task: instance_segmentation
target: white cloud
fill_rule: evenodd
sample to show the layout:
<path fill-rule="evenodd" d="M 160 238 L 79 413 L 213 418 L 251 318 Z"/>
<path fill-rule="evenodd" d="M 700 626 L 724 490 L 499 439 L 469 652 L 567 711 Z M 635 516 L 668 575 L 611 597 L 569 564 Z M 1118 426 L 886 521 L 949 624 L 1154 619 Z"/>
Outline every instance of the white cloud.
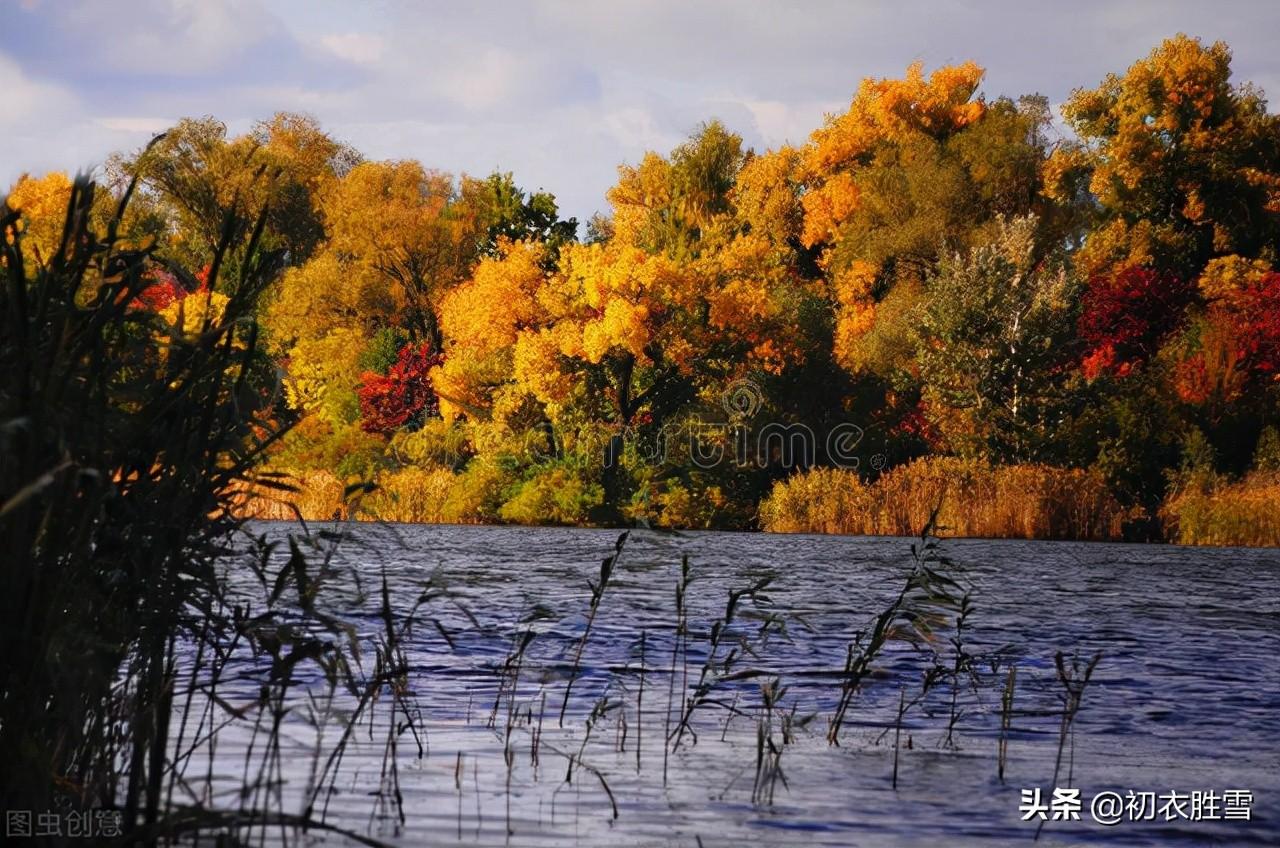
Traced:
<path fill-rule="evenodd" d="M 0 110 L 0 129 L 13 131 L 32 126 L 44 121 L 74 112 L 78 105 L 74 95 L 61 86 L 34 80 L 25 73 L 18 63 L 0 52 L 0 91 L 4 91 L 4 108 Z"/>
<path fill-rule="evenodd" d="M 758 131 L 767 146 L 772 148 L 787 144 L 797 145 L 804 143 L 815 128 L 821 126 L 826 114 L 847 109 L 848 101 L 811 101 L 796 103 L 787 103 L 775 100 L 744 100 L 740 101 L 751 113 Z"/>
<path fill-rule="evenodd" d="M 108 130 L 134 134 L 147 133 L 152 135 L 157 134 L 174 125 L 177 120 L 169 118 L 145 117 L 106 117 L 94 119 L 96 124 Z"/>
<path fill-rule="evenodd" d="M 863 76 L 899 75 L 916 58 L 932 67 L 973 58 L 989 68 L 983 91 L 989 95 L 1040 92 L 1058 104 L 1077 86 L 1094 85 L 1106 72 L 1121 71 L 1165 37 L 1181 31 L 1232 43 L 1237 79 L 1258 81 L 1280 100 L 1280 61 L 1271 36 L 1280 29 L 1280 4 L 1240 2 L 1211 5 L 1199 0 L 1138 0 L 1123 7 L 1088 1 L 1069 6 L 963 0 L 899 0 L 894 4 L 814 0 L 801 8 L 733 0 L 652 0 L 591 5 L 565 0 L 533 0 L 500 8 L 441 2 L 385 2 L 374 6 L 294 0 L 132 0 L 126 16 L 117 5 L 84 0 L 14 9 L 0 29 L 0 87 L 8 97 L 0 121 L 0 165 L 30 168 L 82 165 L 103 159 L 112 149 L 138 147 L 171 116 L 214 114 L 236 132 L 282 108 L 310 111 L 332 132 L 375 158 L 418 158 L 427 166 L 482 175 L 496 167 L 513 171 L 520 184 L 554 191 L 568 213 L 582 218 L 599 208 L 621 162 L 636 162 L 647 149 L 667 151 L 704 120 L 717 116 L 755 148 L 803 142 L 827 112 L 843 110 Z"/>
<path fill-rule="evenodd" d="M 664 131 L 659 127 L 652 112 L 648 109 L 638 106 L 622 107 L 601 115 L 601 125 L 608 130 L 617 144 L 631 149 L 636 152 L 643 152 L 653 150 L 664 152 L 679 143 L 681 136 L 675 133 Z"/>
<path fill-rule="evenodd" d="M 355 63 L 368 65 L 375 64 L 383 57 L 386 45 L 383 39 L 375 35 L 364 33 L 350 32 L 346 33 L 324 35 L 320 39 L 320 43 L 338 57 Z"/>
<path fill-rule="evenodd" d="M 87 2 L 61 7 L 61 26 L 77 37 L 103 67 L 118 71 L 188 77 L 219 71 L 231 65 L 253 45 L 280 32 L 282 26 L 255 0 L 141 0 L 134 0 L 127 12 L 113 4 Z"/>

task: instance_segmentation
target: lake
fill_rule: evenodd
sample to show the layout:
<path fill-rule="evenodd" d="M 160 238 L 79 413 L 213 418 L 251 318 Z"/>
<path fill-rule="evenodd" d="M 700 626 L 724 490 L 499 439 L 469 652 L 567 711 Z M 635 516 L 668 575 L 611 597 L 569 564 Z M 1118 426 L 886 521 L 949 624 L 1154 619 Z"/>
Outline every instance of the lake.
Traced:
<path fill-rule="evenodd" d="M 327 798 L 326 820 L 396 845 L 1010 845 L 1031 843 L 1040 820 L 1023 821 L 1024 790 L 1040 789 L 1048 805 L 1061 743 L 1059 786 L 1081 790 L 1080 820 L 1071 820 L 1069 798 L 1056 806 L 1068 819 L 1044 823 L 1041 843 L 1130 845 L 1275 844 L 1280 841 L 1280 551 L 1018 541 L 944 540 L 940 549 L 955 564 L 937 567 L 968 591 L 971 606 L 959 638 L 964 672 L 955 671 L 954 623 L 932 622 L 933 641 L 889 641 L 849 700 L 836 745 L 829 740 L 832 717 L 841 703 L 850 645 L 895 600 L 912 568 L 912 539 L 631 531 L 592 617 L 592 588 L 619 535 L 611 530 L 356 525 L 335 553 L 326 603 L 371 642 L 380 631 L 378 586 L 385 573 L 392 607 L 403 616 L 428 584 L 434 589 L 405 640 L 412 720 L 425 753 L 405 733 L 398 735 L 397 772 L 405 822 L 387 805 L 384 736 L 364 728 L 355 733 Z M 315 730 L 299 697 L 285 722 L 281 775 L 286 802 L 313 780 Z M 1148 821 L 1140 804 L 1111 827 L 1095 822 L 1090 801 L 1101 792 L 1152 792 L 1165 811 Z M 1066 734 L 1061 733 L 1066 690 L 1055 668 L 1056 653 L 1084 664 L 1102 652 Z M 211 755 L 212 771 L 236 783 L 244 752 L 224 740 Z M 677 650 L 676 589 L 688 556 L 687 647 Z M 739 597 L 729 626 L 722 625 L 730 592 L 760 585 L 767 586 Z M 281 537 L 291 525 L 262 522 L 254 530 Z M 718 640 L 714 661 L 697 688 L 714 632 Z M 1011 706 L 1001 705 L 1011 666 L 1016 666 Z M 1004 780 L 998 776 L 1001 735 L 1007 747 Z M 924 693 L 927 670 L 943 668 Z"/>

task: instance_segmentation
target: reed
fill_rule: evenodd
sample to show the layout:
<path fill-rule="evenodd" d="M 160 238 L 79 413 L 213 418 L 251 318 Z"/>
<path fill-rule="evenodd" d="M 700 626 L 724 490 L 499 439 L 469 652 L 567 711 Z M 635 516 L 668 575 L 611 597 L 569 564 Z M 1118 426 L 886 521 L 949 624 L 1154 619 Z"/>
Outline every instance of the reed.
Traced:
<path fill-rule="evenodd" d="M 1280 473 L 1262 470 L 1253 472 L 1237 482 L 1214 480 L 1203 486 L 1189 485 L 1175 488 L 1164 503 L 1161 513 L 1171 539 L 1179 544 L 1229 546 L 1280 546 Z"/>
<path fill-rule="evenodd" d="M 952 614 L 960 614 L 967 596 L 961 584 L 945 573 L 953 564 L 940 550 L 938 540 L 932 536 L 940 508 L 936 506 L 925 523 L 918 542 L 911 545 L 912 566 L 902 587 L 885 608 L 875 618 L 869 630 L 858 633 L 847 647 L 845 664 L 841 674 L 841 689 L 837 704 L 828 721 L 827 742 L 839 746 L 840 734 L 854 699 L 872 672 L 874 664 L 891 641 L 900 640 L 919 645 L 932 642 L 936 625 Z M 931 688 L 935 674 L 926 676 L 922 694 Z M 936 657 L 930 667 L 939 668 Z"/>
<path fill-rule="evenodd" d="M 925 457 L 887 471 L 872 483 L 865 483 L 854 470 L 815 468 L 778 482 L 759 508 L 762 528 L 771 532 L 808 532 L 874 535 L 912 535 L 927 521 L 934 507 L 941 504 L 938 520 L 952 535 L 1000 538 L 1069 539 L 1117 539 L 1128 513 L 1111 494 L 1102 476 L 1096 472 L 1039 465 L 992 466 L 985 463 L 946 457 Z"/>
<path fill-rule="evenodd" d="M 278 257 L 256 250 L 265 218 L 259 215 L 246 250 L 236 257 L 239 274 L 223 278 L 236 218 L 229 217 L 209 277 L 230 293 L 222 318 L 206 308 L 202 324 L 169 326 L 153 312 L 135 307 L 157 268 L 165 267 L 196 288 L 190 274 L 168 265 L 149 248 L 128 247 L 120 235 L 132 185 L 103 231 L 91 224 L 97 189 L 82 177 L 74 183 L 59 248 L 40 260 L 27 248 L 15 211 L 0 207 L 0 478 L 0 622 L 5 650 L 0 658 L 0 808 L 51 810 L 57 797 L 71 795 L 81 804 L 119 808 L 129 833 L 162 828 L 172 706 L 181 701 L 174 651 L 180 641 L 220 640 L 235 631 L 214 567 L 228 538 L 242 526 L 231 507 L 237 487 L 251 481 L 255 462 L 280 433 L 265 417 L 272 389 L 251 318 L 253 304 L 278 269 Z"/>
<path fill-rule="evenodd" d="M 566 712 L 574 684 L 581 670 L 581 659 L 590 635 L 601 601 L 614 569 L 630 532 L 622 532 L 616 541 L 614 553 L 602 560 L 598 580 L 594 582 L 589 580 L 590 601 L 588 615 L 582 634 L 576 647 L 559 714 L 559 725 L 563 727 Z"/>
<path fill-rule="evenodd" d="M 644 688 L 645 684 L 647 635 L 646 631 L 642 630 L 640 636 L 640 651 L 638 677 L 639 678 L 636 702 L 636 739 L 635 750 L 637 775 L 641 772 L 642 764 Z"/>
<path fill-rule="evenodd" d="M 744 597 L 754 602 L 765 600 L 764 591 L 772 581 L 772 577 L 765 577 L 746 587 L 730 590 L 724 614 L 712 623 L 709 632 L 707 654 L 699 671 L 693 694 L 685 699 L 685 706 L 676 728 L 668 737 L 673 749 L 678 749 L 685 734 L 693 732 L 690 723 L 696 709 L 712 701 L 711 695 L 717 680 L 728 680 L 737 679 L 731 674 L 734 661 L 739 654 L 736 648 L 722 659 L 718 653 L 733 624 Z M 713 671 L 719 665 L 723 672 L 717 675 Z"/>
<path fill-rule="evenodd" d="M 1015 664 L 1011 664 L 1007 673 L 1005 683 L 1001 692 L 1000 728 L 998 740 L 998 778 L 1003 784 L 1007 765 L 1008 751 L 1008 742 L 1011 726 L 1016 685 L 1016 676 L 1017 668 Z"/>
<path fill-rule="evenodd" d="M 1058 681 L 1063 688 L 1063 698 L 1064 704 L 1061 716 L 1058 750 L 1055 762 L 1053 785 L 1057 786 L 1061 768 L 1064 750 L 1069 739 L 1073 739 L 1074 722 L 1082 705 L 1084 693 L 1095 669 L 1102 657 L 1102 653 L 1098 652 L 1086 663 L 1074 654 L 1068 664 L 1062 651 L 1055 654 L 1055 667 Z M 1072 755 L 1069 760 L 1068 775 L 1068 784 L 1073 780 L 1074 746 L 1072 741 Z"/>
<path fill-rule="evenodd" d="M 963 713 L 959 703 L 960 695 L 965 683 L 972 683 L 975 675 L 974 666 L 974 657 L 965 649 L 964 632 L 973 609 L 971 592 L 967 591 L 960 597 L 960 608 L 955 620 L 955 628 L 950 641 L 952 648 L 952 664 L 946 671 L 949 680 L 950 698 L 947 729 L 944 745 L 951 748 L 955 747 L 955 730 L 960 718 Z"/>
<path fill-rule="evenodd" d="M 231 509 L 238 516 L 249 519 L 292 521 L 299 519 L 306 521 L 346 521 L 352 517 L 344 483 L 329 471 L 307 471 L 288 475 L 263 473 L 257 482 L 247 482 L 236 487 Z M 287 485 L 286 489 L 261 485 L 263 479 Z"/>
<path fill-rule="evenodd" d="M 760 689 L 763 717 L 758 721 L 757 728 L 756 765 L 752 796 L 753 804 L 773 805 L 778 781 L 787 789 L 787 781 L 781 766 L 781 759 L 787 743 L 785 732 L 782 746 L 774 741 L 775 713 L 788 688 L 782 685 L 779 678 L 775 677 L 762 683 Z"/>
<path fill-rule="evenodd" d="M 254 304 L 281 268 L 281 255 L 258 249 L 268 210 L 249 220 L 229 212 L 209 273 L 200 320 L 169 322 L 138 302 L 160 268 L 195 291 L 194 276 L 149 248 L 130 245 L 121 237 L 132 185 L 102 228 L 92 223 L 97 188 L 83 177 L 73 186 L 59 249 L 38 259 L 27 247 L 15 211 L 0 210 L 0 521 L 0 635 L 6 648 L 0 661 L 0 808 L 53 811 L 64 804 L 116 811 L 128 845 L 192 841 L 204 834 L 245 845 L 303 827 L 340 834 L 364 845 L 378 842 L 324 821 L 345 752 L 363 721 L 382 752 L 376 806 L 398 826 L 405 821 L 399 766 L 406 738 L 418 757 L 427 746 L 409 682 L 404 637 L 433 593 L 393 615 L 388 583 L 382 580 L 377 615 L 382 631 L 364 638 L 327 606 L 326 587 L 335 576 L 364 594 L 359 574 L 340 573 L 333 556 L 350 537 L 336 528 L 314 531 L 303 522 L 284 544 L 250 532 L 242 510 L 247 492 L 270 492 L 287 504 L 293 487 L 277 476 L 261 472 L 261 459 L 286 430 L 273 416 L 276 373 L 258 347 Z M 290 714 L 307 715 L 318 733 L 302 812 L 284 810 L 282 737 Z M 214 791 L 217 741 L 230 731 L 243 736 L 239 789 L 228 797 Z M 231 676 L 257 694 L 247 702 L 222 692 Z M 339 487 L 340 515 L 366 486 Z M 299 693 L 305 667 L 320 683 Z M 336 721 L 341 729 L 331 745 L 323 730 Z M 210 308 L 215 288 L 225 300 L 222 312 Z"/>
<path fill-rule="evenodd" d="M 687 688 L 687 639 L 688 625 L 685 601 L 691 579 L 689 556 L 685 555 L 681 559 L 681 568 L 680 577 L 675 586 L 675 618 L 673 632 L 672 649 L 668 679 L 668 695 L 664 723 L 663 750 L 663 786 L 667 786 L 670 749 L 669 741 L 672 736 L 671 725 L 676 685 L 676 666 L 683 647 L 686 660 L 685 682 L 681 688 L 682 694 Z"/>

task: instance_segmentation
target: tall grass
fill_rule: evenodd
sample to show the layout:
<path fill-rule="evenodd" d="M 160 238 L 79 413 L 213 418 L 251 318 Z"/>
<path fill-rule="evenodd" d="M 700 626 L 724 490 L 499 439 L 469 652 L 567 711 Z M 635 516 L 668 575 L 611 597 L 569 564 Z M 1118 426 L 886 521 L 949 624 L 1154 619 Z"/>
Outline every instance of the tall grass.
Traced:
<path fill-rule="evenodd" d="M 510 483 L 502 469 L 493 464 L 478 462 L 459 475 L 448 468 L 431 465 L 413 465 L 379 470 L 356 505 L 350 504 L 348 485 L 331 472 L 321 470 L 287 474 L 291 491 L 284 493 L 272 488 L 244 486 L 238 494 L 237 511 L 242 515 L 271 520 L 293 520 L 299 517 L 307 521 L 350 520 L 385 522 L 460 524 L 500 523 L 499 511 Z"/>
<path fill-rule="evenodd" d="M 311 471 L 288 475 L 288 491 L 271 485 L 247 484 L 236 487 L 232 509 L 238 516 L 258 519 L 291 521 L 300 517 L 307 521 L 346 520 L 351 517 L 345 484 L 333 473 L 326 471 Z"/>
<path fill-rule="evenodd" d="M 1114 499 L 1101 475 L 1088 471 L 1030 464 L 999 466 L 947 457 L 927 457 L 890 470 L 871 484 L 864 483 L 855 471 L 819 467 L 778 482 L 759 508 L 762 528 L 774 532 L 807 532 L 860 534 L 910 535 L 927 523 L 934 508 L 940 505 L 937 524 L 955 535 L 1003 538 L 1070 539 L 1118 539 L 1127 511 Z"/>
<path fill-rule="evenodd" d="M 1280 472 L 1256 471 L 1235 483 L 1216 480 L 1206 481 L 1201 485 L 1188 485 L 1176 488 L 1164 502 L 1162 513 L 1170 538 L 1180 544 L 1229 546 L 1280 546 Z"/>
<path fill-rule="evenodd" d="M 385 632 L 371 640 L 373 662 L 359 663 L 360 644 L 352 630 L 320 603 L 336 535 L 290 538 L 287 550 L 250 535 L 236 509 L 246 490 L 287 490 L 277 478 L 254 475 L 258 460 L 282 431 L 270 417 L 274 372 L 258 349 L 253 305 L 280 268 L 277 256 L 256 249 L 267 213 L 247 228 L 230 214 L 207 278 L 229 298 L 221 317 L 207 307 L 198 326 L 179 315 L 173 326 L 137 301 L 161 265 L 195 291 L 196 280 L 146 247 L 129 246 L 119 237 L 132 186 L 102 231 L 90 224 L 96 187 L 82 178 L 73 186 L 60 245 L 51 255 L 37 256 L 24 240 L 19 212 L 0 206 L 0 551 L 0 808 L 21 811 L 102 808 L 116 812 L 128 844 L 170 841 L 195 831 L 213 831 L 237 844 L 276 827 L 303 825 L 332 829 L 312 802 L 300 813 L 287 812 L 281 796 L 281 729 L 297 668 L 315 666 L 328 696 L 309 699 L 309 708 L 344 717 L 345 729 L 328 755 L 316 749 L 315 792 L 334 782 L 354 723 L 389 709 L 382 798 L 400 798 L 395 760 L 398 738 L 413 730 L 401 640 L 414 611 L 393 623 L 384 582 L 382 614 Z M 248 732 L 242 784 L 231 799 L 214 797 L 211 748 L 226 729 Z M 234 705 L 219 693 L 234 658 L 238 676 L 251 675 L 254 700 Z M 231 587 L 227 569 L 238 569 L 261 588 L 260 597 Z M 201 750 L 209 755 L 209 773 L 193 774 Z M 241 248 L 231 249 L 237 234 L 249 233 Z"/>
<path fill-rule="evenodd" d="M 194 335 L 166 325 L 151 311 L 133 308 L 158 262 L 147 249 L 127 249 L 118 237 L 127 196 L 104 234 L 90 228 L 95 186 L 81 178 L 73 188 L 60 247 L 52 256 L 38 257 L 25 246 L 18 213 L 5 206 L 0 214 L 0 457 L 0 546 L 5 552 L 0 572 L 0 761 L 0 805 L 7 809 L 53 809 L 55 789 L 123 808 L 128 824 L 155 824 L 160 804 L 174 671 L 173 641 L 212 605 L 217 590 L 212 564 L 238 521 L 227 509 L 229 494 L 275 435 L 262 429 L 263 387 L 253 322 L 241 321 L 274 272 L 274 260 L 247 248 L 238 278 L 227 284 L 231 299 L 223 321 L 207 320 Z M 224 239 L 209 276 L 217 280 L 228 241 Z M 118 711 L 123 691 L 136 706 L 124 717 Z"/>

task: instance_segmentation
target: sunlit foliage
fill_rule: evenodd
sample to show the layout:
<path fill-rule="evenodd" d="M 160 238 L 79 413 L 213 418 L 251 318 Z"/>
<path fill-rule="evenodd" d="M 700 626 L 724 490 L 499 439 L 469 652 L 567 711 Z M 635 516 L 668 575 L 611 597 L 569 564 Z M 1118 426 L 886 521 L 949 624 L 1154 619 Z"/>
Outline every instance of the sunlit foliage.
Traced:
<path fill-rule="evenodd" d="M 367 161 L 308 117 L 283 112 L 239 137 L 213 118 L 184 120 L 143 152 L 115 159 L 108 170 L 118 181 L 137 176 L 137 201 L 125 223 L 134 244 L 155 243 L 157 258 L 205 270 L 217 261 L 218 291 L 158 265 L 132 308 L 156 312 L 175 333 L 195 335 L 218 321 L 252 240 L 278 273 L 258 317 L 283 385 L 274 413 L 297 420 L 269 460 L 283 470 L 326 475 L 332 491 L 366 478 L 386 485 L 368 501 L 391 517 L 434 521 L 646 522 L 667 526 L 751 526 L 762 497 L 796 469 L 763 464 L 697 468 L 685 450 L 648 451 L 674 428 L 692 420 L 723 422 L 725 390 L 750 385 L 754 424 L 802 422 L 820 432 L 854 424 L 862 432 L 859 460 L 876 458 L 839 478 L 864 487 L 821 501 L 811 489 L 831 476 L 816 471 L 773 499 L 804 492 L 804 510 L 848 509 L 871 485 L 906 498 L 893 487 L 959 468 L 975 480 L 1004 481 L 982 495 L 1003 534 L 1020 520 L 1043 526 L 997 502 L 1024 485 L 1027 497 L 1057 497 L 1077 482 L 1097 514 L 1083 534 L 1158 537 L 1163 519 L 1190 525 L 1190 508 L 1160 509 L 1163 498 L 1188 495 L 1182 466 L 1190 446 L 1230 492 L 1232 476 L 1253 473 L 1255 446 L 1280 422 L 1280 118 L 1268 111 L 1260 91 L 1231 77 L 1230 50 L 1177 35 L 1124 71 L 1076 91 L 1061 111 L 1075 138 L 1059 134 L 1047 99 L 982 92 L 984 70 L 972 61 L 927 70 L 915 63 L 900 78 L 864 79 L 845 108 L 804 140 L 758 152 L 717 119 L 700 125 L 670 151 L 651 151 L 620 167 L 606 209 L 582 228 L 562 217 L 551 193 L 521 189 L 512 174 L 449 175 L 414 160 Z M 68 182 L 62 174 L 22 179 L 7 201 L 42 257 L 56 254 Z M 257 235 L 226 213 L 237 202 L 267 213 Z M 890 469 L 936 454 L 915 466 L 918 479 Z M 849 526 L 845 516 L 824 517 L 821 526 Z"/>

